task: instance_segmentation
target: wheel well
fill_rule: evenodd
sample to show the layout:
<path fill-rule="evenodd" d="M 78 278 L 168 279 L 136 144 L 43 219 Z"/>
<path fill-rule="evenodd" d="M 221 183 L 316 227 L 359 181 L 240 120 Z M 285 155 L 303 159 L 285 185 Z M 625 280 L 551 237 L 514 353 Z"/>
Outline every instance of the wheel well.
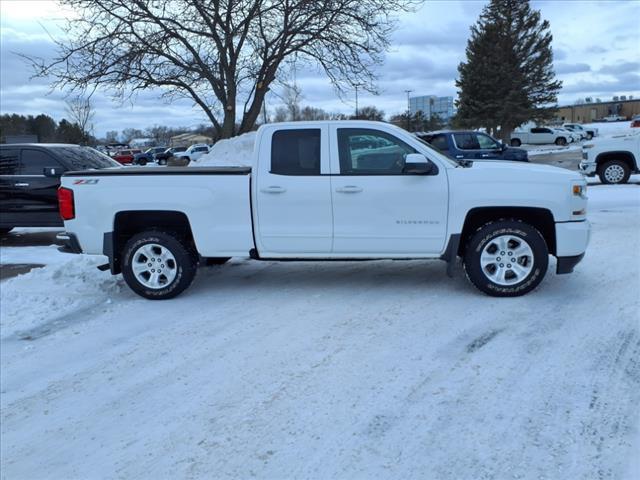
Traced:
<path fill-rule="evenodd" d="M 504 219 L 513 219 L 520 220 L 529 224 L 536 228 L 542 235 L 551 254 L 555 255 L 556 251 L 555 223 L 551 212 L 546 209 L 530 207 L 482 207 L 472 209 L 467 213 L 461 235 L 461 239 L 458 251 L 458 255 L 463 256 L 468 239 L 475 233 L 477 229 L 489 222 Z"/>
<path fill-rule="evenodd" d="M 184 213 L 175 211 L 160 211 L 152 210 L 150 211 L 128 211 L 118 212 L 114 219 L 113 233 L 110 237 L 112 245 L 104 245 L 105 254 L 112 252 L 113 258 L 110 259 L 112 266 L 112 272 L 116 273 L 120 273 L 120 259 L 121 253 L 127 241 L 134 235 L 143 231 L 155 229 L 177 233 L 188 241 L 196 251 L 193 235 L 188 218 Z M 107 240 L 105 235 L 105 244 Z"/>
<path fill-rule="evenodd" d="M 633 173 L 637 170 L 635 164 L 635 159 L 632 153 L 625 151 L 614 151 L 612 152 L 607 152 L 599 154 L 596 158 L 596 162 L 598 166 L 605 163 L 610 161 L 617 160 L 625 163 Z"/>

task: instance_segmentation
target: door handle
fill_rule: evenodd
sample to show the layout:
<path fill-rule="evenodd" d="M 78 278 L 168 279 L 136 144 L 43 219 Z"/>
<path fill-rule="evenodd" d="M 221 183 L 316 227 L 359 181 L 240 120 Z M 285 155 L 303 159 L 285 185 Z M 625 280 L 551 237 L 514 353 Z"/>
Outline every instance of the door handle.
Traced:
<path fill-rule="evenodd" d="M 341 193 L 358 193 L 364 191 L 361 187 L 350 185 L 347 186 L 339 188 L 336 189 L 336 192 Z"/>
<path fill-rule="evenodd" d="M 489 154 L 482 154 L 481 157 L 484 158 L 488 158 L 489 156 Z"/>
<path fill-rule="evenodd" d="M 15 183 L 14 186 L 19 187 L 28 187 L 29 185 L 29 183 Z"/>
<path fill-rule="evenodd" d="M 271 186 L 261 189 L 261 192 L 266 193 L 276 194 L 280 193 L 284 193 L 286 190 L 285 188 L 278 186 Z"/>

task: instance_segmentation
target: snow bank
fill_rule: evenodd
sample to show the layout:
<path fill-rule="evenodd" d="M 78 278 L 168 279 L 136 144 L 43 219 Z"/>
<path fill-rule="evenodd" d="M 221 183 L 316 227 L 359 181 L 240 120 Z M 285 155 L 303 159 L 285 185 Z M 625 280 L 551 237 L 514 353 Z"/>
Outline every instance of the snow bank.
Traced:
<path fill-rule="evenodd" d="M 71 317 L 88 315 L 91 308 L 110 301 L 110 296 L 120 291 L 117 277 L 100 273 L 95 267 L 105 262 L 102 257 L 79 255 L 62 262 L 59 261 L 43 268 L 37 269 L 3 282 L 0 294 L 0 336 L 4 338 L 16 334 L 21 337 L 30 337 L 29 331 L 33 329 L 55 329 L 57 325 L 67 323 Z"/>
<path fill-rule="evenodd" d="M 189 166 L 194 166 L 198 167 L 207 166 L 253 166 L 253 151 L 256 134 L 256 132 L 250 132 L 233 138 L 218 141 L 211 149 L 209 153 L 190 163 Z"/>

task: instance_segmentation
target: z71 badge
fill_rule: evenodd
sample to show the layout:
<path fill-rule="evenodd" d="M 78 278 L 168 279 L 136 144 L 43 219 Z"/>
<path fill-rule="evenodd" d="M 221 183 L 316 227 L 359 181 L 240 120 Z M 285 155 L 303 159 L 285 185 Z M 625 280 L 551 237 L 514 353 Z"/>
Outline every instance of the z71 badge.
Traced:
<path fill-rule="evenodd" d="M 93 185 L 98 183 L 99 181 L 99 179 L 89 179 L 85 180 L 75 180 L 73 183 L 73 185 Z"/>

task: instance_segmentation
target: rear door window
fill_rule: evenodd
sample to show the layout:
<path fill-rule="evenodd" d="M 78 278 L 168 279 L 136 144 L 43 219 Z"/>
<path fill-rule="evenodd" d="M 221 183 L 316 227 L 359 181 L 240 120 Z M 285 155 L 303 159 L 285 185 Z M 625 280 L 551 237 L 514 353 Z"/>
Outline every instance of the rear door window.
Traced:
<path fill-rule="evenodd" d="M 280 130 L 275 132 L 272 137 L 271 154 L 271 169 L 270 173 L 282 175 L 320 175 L 321 143 L 321 129 L 292 129 L 290 130 Z"/>
<path fill-rule="evenodd" d="M 470 133 L 454 133 L 453 136 L 457 147 L 462 150 L 476 150 L 481 149 L 477 139 L 475 135 Z"/>
<path fill-rule="evenodd" d="M 20 163 L 19 162 L 19 149 L 9 148 L 0 149 L 0 175 L 18 175 Z"/>
<path fill-rule="evenodd" d="M 21 164 L 20 175 L 35 175 L 44 176 L 43 170 L 50 167 L 57 168 L 63 168 L 59 161 L 46 152 L 41 150 L 29 149 L 23 149 L 21 155 Z"/>

